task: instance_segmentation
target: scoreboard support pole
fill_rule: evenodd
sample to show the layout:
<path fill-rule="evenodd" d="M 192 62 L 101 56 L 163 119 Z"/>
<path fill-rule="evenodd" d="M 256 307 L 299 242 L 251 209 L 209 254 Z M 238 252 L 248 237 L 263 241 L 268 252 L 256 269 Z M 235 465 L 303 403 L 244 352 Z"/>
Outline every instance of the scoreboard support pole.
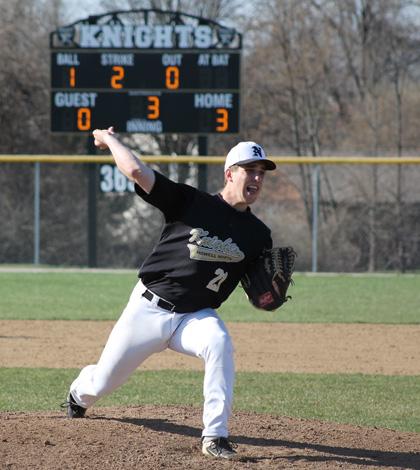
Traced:
<path fill-rule="evenodd" d="M 207 192 L 207 164 L 199 164 L 198 169 L 198 189 Z M 208 156 L 208 136 L 198 136 L 198 152 L 200 156 Z"/>
<path fill-rule="evenodd" d="M 88 267 L 97 267 L 97 163 L 87 163 L 88 181 L 88 216 L 87 220 L 88 236 Z M 87 155 L 95 155 L 96 151 L 94 146 L 93 139 L 89 135 L 87 143 Z"/>

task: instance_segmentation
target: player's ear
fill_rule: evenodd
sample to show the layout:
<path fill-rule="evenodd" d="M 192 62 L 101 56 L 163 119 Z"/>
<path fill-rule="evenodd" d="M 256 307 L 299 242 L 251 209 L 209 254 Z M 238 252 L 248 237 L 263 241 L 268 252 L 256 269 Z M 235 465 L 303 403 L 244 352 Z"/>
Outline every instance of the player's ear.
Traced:
<path fill-rule="evenodd" d="M 231 181 L 232 181 L 232 172 L 231 168 L 227 168 L 225 172 L 225 180 L 226 182 Z"/>

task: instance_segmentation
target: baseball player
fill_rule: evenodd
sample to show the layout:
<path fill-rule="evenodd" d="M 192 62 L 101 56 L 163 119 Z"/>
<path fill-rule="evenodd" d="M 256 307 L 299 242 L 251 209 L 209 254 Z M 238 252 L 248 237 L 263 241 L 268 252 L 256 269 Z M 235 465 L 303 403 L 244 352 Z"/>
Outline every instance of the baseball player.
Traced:
<path fill-rule="evenodd" d="M 225 186 L 219 194 L 211 195 L 185 184 L 175 183 L 146 165 L 120 141 L 111 128 L 93 131 L 95 145 L 101 149 L 109 149 L 120 171 L 134 182 L 137 195 L 163 212 L 165 223 L 160 239 L 139 270 L 139 280 L 132 292 L 127 305 L 113 329 L 97 364 L 85 366 L 71 385 L 66 403 L 68 417 L 79 418 L 101 397 L 110 393 L 125 382 L 138 366 L 151 355 L 169 348 L 178 352 L 201 358 L 205 363 L 202 451 L 205 455 L 216 458 L 230 459 L 236 456 L 235 446 L 228 438 L 228 421 L 232 407 L 234 376 L 233 348 L 231 339 L 226 327 L 215 311 L 229 296 L 236 287 L 250 262 L 257 258 L 263 249 L 272 247 L 271 231 L 249 209 L 261 193 L 265 171 L 275 169 L 275 163 L 267 158 L 262 147 L 253 142 L 241 142 L 231 149 L 226 158 L 224 170 Z"/>

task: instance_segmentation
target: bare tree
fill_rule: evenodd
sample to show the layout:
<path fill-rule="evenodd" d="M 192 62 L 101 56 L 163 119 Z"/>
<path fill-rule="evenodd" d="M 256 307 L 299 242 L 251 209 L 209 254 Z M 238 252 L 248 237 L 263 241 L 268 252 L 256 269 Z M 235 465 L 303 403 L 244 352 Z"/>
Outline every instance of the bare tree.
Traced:
<path fill-rule="evenodd" d="M 249 4 L 225 0 L 202 2 L 191 0 L 97 1 L 95 15 L 109 11 L 148 8 L 180 11 L 232 25 L 245 34 L 242 79 L 242 134 L 209 137 L 209 153 L 221 155 L 239 139 L 261 141 L 270 152 L 317 156 L 340 152 L 379 155 L 384 151 L 399 155 L 419 151 L 418 122 L 420 114 L 418 50 L 419 38 L 409 15 L 420 2 L 404 0 L 263 0 L 254 3 L 254 14 L 247 16 Z M 415 197 L 418 184 L 413 167 L 408 171 L 399 166 L 391 169 L 375 166 L 371 169 L 353 167 L 341 172 L 336 169 L 322 167 L 321 202 L 321 224 L 325 269 L 410 269 L 418 263 L 418 206 Z M 7 67 L 0 67 L 0 153 L 86 153 L 87 136 L 55 135 L 49 134 L 49 60 L 48 35 L 53 30 L 83 17 L 69 19 L 68 2 L 40 0 L 0 0 L 2 11 L 0 18 L 0 58 Z M 82 167 L 41 165 L 42 262 L 84 264 L 86 256 L 86 173 Z M 128 266 L 138 263 L 132 256 L 143 257 L 160 226 L 160 221 L 153 212 L 142 218 L 145 208 L 133 202 L 133 197 L 114 194 L 98 195 L 99 245 L 106 254 L 99 262 Z M 31 166 L 2 164 L 0 168 L 0 218 L 5 221 L 0 232 L 0 260 L 30 261 L 32 248 L 32 206 L 33 176 Z M 283 237 L 282 220 L 297 220 L 298 237 L 307 252 L 313 203 L 309 168 L 303 165 L 280 174 L 284 190 L 270 196 L 280 207 L 262 203 L 269 226 L 277 227 L 276 240 Z M 191 135 L 155 135 L 133 134 L 126 137 L 132 147 L 148 154 L 197 154 L 197 139 Z M 185 165 L 177 173 L 169 166 L 159 168 L 182 181 L 195 182 L 197 168 Z M 329 258 L 324 253 L 335 253 L 346 245 L 346 252 Z M 213 189 L 223 184 L 218 176 L 214 176 Z M 273 193 L 278 190 L 276 180 L 268 186 Z M 293 195 L 288 204 L 281 205 L 286 194 Z"/>
<path fill-rule="evenodd" d="M 204 2 L 197 0 L 126 0 L 122 1 L 108 0 L 101 1 L 102 6 L 110 10 L 125 10 L 148 9 L 156 9 L 166 11 L 176 11 L 198 16 L 216 21 L 234 19 L 242 3 L 237 0 L 211 0 Z"/>
<path fill-rule="evenodd" d="M 325 152 L 344 151 L 347 147 L 352 152 L 359 151 L 366 155 L 379 155 L 391 147 L 402 155 L 404 128 L 403 97 L 409 70 L 418 55 L 411 52 L 415 50 L 409 15 L 405 14 L 415 3 L 408 0 L 343 0 L 339 2 L 328 0 L 267 0 L 259 3 L 259 13 L 250 24 L 252 40 L 245 41 L 247 45 L 245 84 L 245 129 L 252 129 L 254 134 L 270 140 L 270 144 L 282 151 L 290 150 L 297 155 L 318 155 Z M 362 214 L 355 222 L 367 241 L 367 269 L 374 271 L 379 254 L 378 237 L 382 237 L 385 220 L 379 207 L 384 204 L 383 196 L 379 197 L 380 169 L 376 164 L 370 168 L 370 178 L 361 180 L 359 186 L 364 186 L 366 217 Z M 321 204 L 321 220 L 326 222 L 327 234 L 331 234 L 331 223 L 334 219 L 338 230 L 343 230 L 345 225 L 337 226 L 341 217 L 338 212 L 337 193 L 341 189 L 330 180 L 328 172 L 323 171 L 321 189 L 325 203 Z M 398 265 L 402 269 L 405 250 L 401 243 L 404 210 L 401 168 L 398 171 L 396 189 L 396 216 L 393 231 L 400 255 Z M 306 208 L 307 224 L 311 228 L 312 212 L 312 199 L 310 174 L 306 166 L 300 169 L 302 197 Z"/>
<path fill-rule="evenodd" d="M 389 37 L 389 44 L 391 52 L 387 70 L 389 79 L 393 86 L 396 112 L 395 139 L 396 152 L 399 157 L 403 156 L 404 142 L 404 102 L 407 80 L 411 81 L 412 71 L 418 65 L 419 61 L 417 52 L 418 46 L 417 40 L 413 40 L 414 34 L 410 34 L 410 25 L 405 24 L 401 29 L 397 25 L 395 29 Z M 405 215 L 407 211 L 404 199 L 404 170 L 401 165 L 398 165 L 396 171 L 396 182 L 394 195 L 395 201 L 395 222 L 394 226 L 395 246 L 395 263 L 398 270 L 405 273 L 408 258 L 407 249 L 408 244 L 407 235 L 407 224 Z"/>
<path fill-rule="evenodd" d="M 402 102 L 403 80 L 412 61 L 407 32 L 409 30 L 406 17 L 403 29 L 398 23 L 407 6 L 412 6 L 412 2 L 404 0 L 345 0 L 339 3 L 326 0 L 312 0 L 312 4 L 322 15 L 336 34 L 342 50 L 346 69 L 351 80 L 358 99 L 352 105 L 354 122 L 357 106 L 362 124 L 365 123 L 372 133 L 368 153 L 372 155 L 378 155 L 384 146 L 381 136 L 390 119 L 396 121 L 397 132 L 395 141 L 398 156 L 402 154 Z M 376 267 L 378 222 L 378 190 L 379 178 L 377 165 L 371 167 L 371 189 L 368 206 L 369 220 L 368 228 L 369 250 L 368 271 L 374 271 Z M 395 95 L 396 113 L 390 116 L 383 112 L 389 82 L 393 83 Z M 401 170 L 399 166 L 397 178 L 397 226 L 401 228 Z M 399 255 L 399 269 L 404 269 L 404 250 L 400 235 L 396 235 Z M 405 38 L 401 37 L 402 31 L 406 31 Z"/>
<path fill-rule="evenodd" d="M 328 35 L 326 30 L 320 27 L 320 15 L 306 0 L 290 1 L 271 0 L 263 3 L 263 18 L 255 22 L 255 30 L 261 33 L 254 40 L 255 49 L 250 53 L 246 69 L 249 85 L 246 105 L 251 110 L 246 125 L 260 127 L 271 137 L 272 145 L 290 147 L 297 156 L 311 155 L 316 156 L 321 155 L 328 128 L 338 111 L 343 112 L 340 95 L 332 73 L 331 59 L 334 55 L 334 43 Z M 311 229 L 313 208 L 311 178 L 311 168 L 301 164 L 300 169 L 302 198 L 306 208 L 307 226 Z M 327 174 L 323 171 L 324 188 L 329 194 L 331 200 L 335 200 Z M 336 100 L 341 106 L 339 111 L 331 97 L 335 90 Z"/>

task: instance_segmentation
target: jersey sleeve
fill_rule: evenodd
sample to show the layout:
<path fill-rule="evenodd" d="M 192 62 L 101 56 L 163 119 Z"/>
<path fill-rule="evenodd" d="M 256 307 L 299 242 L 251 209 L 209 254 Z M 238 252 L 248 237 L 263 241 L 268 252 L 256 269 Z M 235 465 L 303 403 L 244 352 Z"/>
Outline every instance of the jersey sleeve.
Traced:
<path fill-rule="evenodd" d="M 135 191 L 142 199 L 161 210 L 167 221 L 172 221 L 176 220 L 182 215 L 192 202 L 198 189 L 196 189 L 188 185 L 174 182 L 155 170 L 155 182 L 150 193 L 145 192 L 141 187 L 135 184 Z"/>

